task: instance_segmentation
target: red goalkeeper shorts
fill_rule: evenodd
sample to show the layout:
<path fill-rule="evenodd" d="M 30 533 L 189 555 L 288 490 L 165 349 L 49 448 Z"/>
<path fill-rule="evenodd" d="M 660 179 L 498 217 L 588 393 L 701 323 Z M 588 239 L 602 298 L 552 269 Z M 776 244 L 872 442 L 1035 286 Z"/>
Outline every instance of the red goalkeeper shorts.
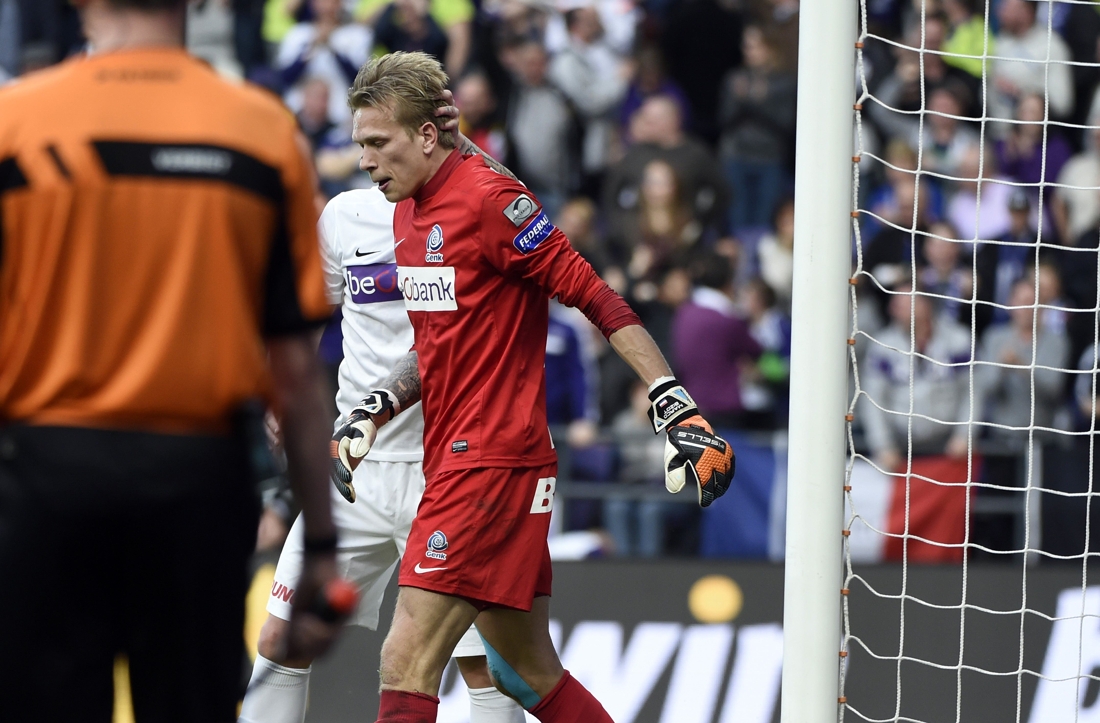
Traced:
<path fill-rule="evenodd" d="M 399 584 L 465 598 L 481 609 L 500 606 L 529 611 L 534 597 L 551 595 L 552 574 L 547 539 L 554 496 L 556 464 L 530 468 L 485 468 L 444 472 L 429 480 L 409 536 L 399 575 Z"/>

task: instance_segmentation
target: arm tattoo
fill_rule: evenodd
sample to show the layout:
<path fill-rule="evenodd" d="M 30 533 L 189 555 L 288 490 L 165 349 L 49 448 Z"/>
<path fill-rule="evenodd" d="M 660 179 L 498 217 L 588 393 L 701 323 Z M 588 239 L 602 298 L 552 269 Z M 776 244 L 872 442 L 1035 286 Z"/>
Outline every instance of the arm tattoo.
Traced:
<path fill-rule="evenodd" d="M 415 350 L 409 352 L 394 368 L 390 374 L 380 383 L 379 387 L 393 392 L 399 403 L 402 411 L 419 401 L 421 397 L 421 381 L 418 369 L 418 355 Z"/>
<path fill-rule="evenodd" d="M 459 150 L 463 155 L 472 155 L 476 154 L 482 156 L 486 165 L 495 171 L 514 180 L 518 181 L 517 177 L 506 167 L 497 161 L 475 144 L 468 138 L 462 135 Z"/>

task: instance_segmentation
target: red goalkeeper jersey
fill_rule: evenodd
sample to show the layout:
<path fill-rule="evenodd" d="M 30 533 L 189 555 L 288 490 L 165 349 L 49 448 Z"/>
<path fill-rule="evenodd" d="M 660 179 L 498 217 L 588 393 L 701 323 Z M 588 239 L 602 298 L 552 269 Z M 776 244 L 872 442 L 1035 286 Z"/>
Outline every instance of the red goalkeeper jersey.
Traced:
<path fill-rule="evenodd" d="M 534 196 L 519 183 L 488 168 L 479 156 L 463 156 L 453 151 L 433 178 L 413 198 L 397 203 L 394 224 L 399 281 L 413 327 L 423 391 L 425 473 L 428 479 L 443 471 L 487 467 L 531 467 L 556 461 L 546 419 L 544 362 L 548 323 L 548 299 L 556 295 L 562 303 L 580 308 L 607 335 L 638 320 L 616 293 L 612 292 L 549 219 Z"/>

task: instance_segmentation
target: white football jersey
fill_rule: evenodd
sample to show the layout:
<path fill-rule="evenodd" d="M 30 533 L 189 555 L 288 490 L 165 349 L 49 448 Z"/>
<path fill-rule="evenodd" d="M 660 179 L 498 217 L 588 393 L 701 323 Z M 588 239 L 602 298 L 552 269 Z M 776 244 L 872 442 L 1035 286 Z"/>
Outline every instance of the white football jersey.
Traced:
<path fill-rule="evenodd" d="M 342 305 L 343 360 L 339 369 L 339 387 L 336 400 L 341 417 L 338 426 L 354 406 L 383 380 L 413 346 L 413 332 L 399 286 L 394 250 L 393 223 L 394 207 L 376 187 L 343 192 L 328 203 L 319 222 L 321 253 L 329 302 Z M 383 427 L 366 459 L 393 462 L 419 462 L 423 456 L 423 417 L 419 402 Z"/>

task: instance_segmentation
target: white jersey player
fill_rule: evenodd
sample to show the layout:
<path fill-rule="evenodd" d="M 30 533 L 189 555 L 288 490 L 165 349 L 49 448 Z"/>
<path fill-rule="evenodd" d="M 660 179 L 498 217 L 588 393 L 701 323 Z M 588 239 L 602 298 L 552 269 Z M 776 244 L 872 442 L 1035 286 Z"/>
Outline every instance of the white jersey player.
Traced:
<path fill-rule="evenodd" d="M 398 284 L 392 221 L 395 207 L 375 188 L 344 192 L 329 202 L 320 219 L 321 254 L 330 302 L 341 305 L 344 358 L 339 370 L 339 389 L 336 398 L 341 424 L 353 407 L 385 378 L 413 345 L 413 333 Z M 419 403 L 383 427 L 369 453 L 354 471 L 355 503 L 349 503 L 333 489 L 333 518 L 339 530 L 338 562 L 342 576 L 358 586 L 362 599 L 351 623 L 376 630 L 383 593 L 401 555 L 425 485 L 422 469 L 423 421 Z M 300 517 L 293 526 L 281 554 L 267 608 L 270 615 L 263 628 L 252 679 L 241 710 L 240 723 L 303 723 L 305 715 L 311 660 L 274 662 L 286 631 L 303 555 L 303 532 Z M 473 627 L 454 650 L 471 696 L 471 723 L 523 723 L 522 708 L 494 688 L 485 667 L 485 650 Z"/>

